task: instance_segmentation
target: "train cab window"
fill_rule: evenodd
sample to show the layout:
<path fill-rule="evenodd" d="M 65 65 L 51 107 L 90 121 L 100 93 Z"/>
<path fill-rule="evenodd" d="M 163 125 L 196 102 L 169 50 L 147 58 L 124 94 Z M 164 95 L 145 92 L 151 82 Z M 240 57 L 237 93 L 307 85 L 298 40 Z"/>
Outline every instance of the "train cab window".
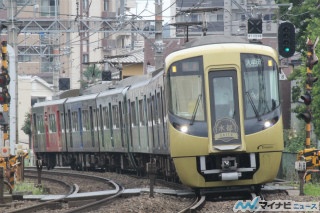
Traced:
<path fill-rule="evenodd" d="M 269 113 L 279 106 L 280 102 L 279 92 L 278 77 L 278 68 L 275 61 L 271 57 L 255 54 L 241 54 L 241 66 L 243 74 L 244 94 L 244 102 L 245 118 L 248 119 L 261 116 Z"/>
<path fill-rule="evenodd" d="M 167 75 L 168 81 L 167 81 L 169 89 L 168 93 L 169 99 L 169 111 L 174 114 L 182 118 L 187 119 L 193 119 L 196 121 L 205 121 L 204 110 L 204 105 L 203 82 L 203 66 L 202 57 L 195 57 L 176 62 L 172 64 L 169 68 Z"/>

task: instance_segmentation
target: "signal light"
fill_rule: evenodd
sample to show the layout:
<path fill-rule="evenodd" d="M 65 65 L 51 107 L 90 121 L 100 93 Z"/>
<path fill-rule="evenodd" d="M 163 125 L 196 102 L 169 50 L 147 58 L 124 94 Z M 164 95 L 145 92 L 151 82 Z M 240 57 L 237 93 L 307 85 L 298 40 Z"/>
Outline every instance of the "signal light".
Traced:
<path fill-rule="evenodd" d="M 312 73 L 307 73 L 306 85 L 307 84 L 311 87 L 314 85 L 312 84 L 318 80 L 318 77 L 313 77 Z"/>
<path fill-rule="evenodd" d="M 0 125 L 3 126 L 4 125 L 8 125 L 8 112 L 0 112 Z"/>
<path fill-rule="evenodd" d="M 7 74 L 1 73 L 0 76 L 0 87 L 2 87 L 2 88 L 7 86 L 10 82 L 10 76 Z"/>
<path fill-rule="evenodd" d="M 304 113 L 300 113 L 298 116 L 298 118 L 303 119 L 308 125 L 311 121 L 312 119 L 312 116 L 310 110 L 307 109 Z"/>
<path fill-rule="evenodd" d="M 284 22 L 279 25 L 278 32 L 278 45 L 279 53 L 282 57 L 287 58 L 293 56 L 293 55 L 295 51 L 295 28 L 293 24 L 289 22 Z"/>
<path fill-rule="evenodd" d="M 11 97 L 7 90 L 2 89 L 4 90 L 1 92 L 0 93 L 0 104 L 6 104 L 10 103 L 11 99 Z"/>
<path fill-rule="evenodd" d="M 304 101 L 305 105 L 310 105 L 312 100 L 312 98 L 310 92 L 307 91 L 304 95 L 301 96 L 301 99 Z"/>

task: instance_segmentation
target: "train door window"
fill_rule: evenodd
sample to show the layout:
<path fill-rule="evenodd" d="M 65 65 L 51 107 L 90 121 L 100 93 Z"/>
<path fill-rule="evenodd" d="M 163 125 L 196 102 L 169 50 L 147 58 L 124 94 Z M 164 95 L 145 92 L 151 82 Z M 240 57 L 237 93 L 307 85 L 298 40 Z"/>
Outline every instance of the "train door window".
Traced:
<path fill-rule="evenodd" d="M 152 95 L 151 100 L 152 102 L 151 103 L 153 111 L 153 122 L 155 125 L 158 124 L 158 111 L 156 102 L 155 97 L 156 96 Z"/>
<path fill-rule="evenodd" d="M 89 122 L 89 127 L 88 131 L 92 132 L 91 133 L 91 137 L 92 145 L 93 148 L 95 146 L 94 133 L 93 135 L 94 131 L 93 132 L 94 128 L 94 116 L 92 107 L 90 105 L 89 112 L 89 117 L 88 124 Z"/>
<path fill-rule="evenodd" d="M 99 119 L 99 109 L 94 109 L 93 112 L 93 121 L 94 129 L 95 131 L 99 131 L 100 130 Z"/>
<path fill-rule="evenodd" d="M 103 107 L 103 128 L 104 130 L 109 129 L 110 129 L 109 113 L 108 107 Z"/>
<path fill-rule="evenodd" d="M 35 115 L 37 114 L 33 114 L 31 118 L 32 118 L 32 123 L 34 130 L 33 132 L 37 134 L 38 134 L 38 129 L 37 118 L 39 118 Z"/>
<path fill-rule="evenodd" d="M 130 101 L 130 98 L 128 101 L 129 105 L 128 103 L 129 111 L 128 109 L 129 113 L 129 123 L 128 121 L 129 125 L 128 126 L 129 132 L 130 136 L 129 134 L 130 145 L 132 148 L 133 144 L 132 129 L 135 125 L 135 121 L 134 120 L 136 119 L 135 110 L 135 102 Z"/>
<path fill-rule="evenodd" d="M 213 79 L 213 90 L 215 106 L 215 114 L 216 120 L 218 120 L 224 117 L 232 118 L 234 113 L 234 98 L 233 79 L 230 77 L 218 77 Z"/>
<path fill-rule="evenodd" d="M 56 117 L 57 115 L 56 120 L 56 124 L 57 130 L 55 131 L 61 132 L 61 124 L 60 121 L 61 123 L 60 119 L 61 121 L 60 116 L 60 112 L 58 111 L 57 110 Z"/>
<path fill-rule="evenodd" d="M 65 122 L 64 115 L 62 112 L 60 115 L 60 121 L 61 125 L 60 123 L 61 130 L 61 133 L 65 133 Z"/>
<path fill-rule="evenodd" d="M 82 125 L 83 125 L 82 127 L 83 131 L 89 131 L 90 129 L 90 123 L 89 119 L 88 110 L 82 110 Z"/>
<path fill-rule="evenodd" d="M 44 124 L 43 115 L 39 115 L 37 116 L 38 128 L 38 134 L 40 134 L 44 133 Z"/>
<path fill-rule="evenodd" d="M 114 105 L 113 107 L 112 105 L 112 109 L 113 117 L 112 115 L 113 119 L 113 129 L 119 129 L 119 112 L 118 105 Z"/>
<path fill-rule="evenodd" d="M 129 104 L 131 104 L 130 110 L 131 114 L 131 119 L 132 127 L 138 126 L 137 125 L 137 120 L 136 111 L 136 107 L 135 103 L 137 102 L 133 101 Z"/>
<path fill-rule="evenodd" d="M 79 131 L 78 115 L 78 114 L 75 110 L 73 113 L 72 111 L 72 132 L 76 132 Z"/>
<path fill-rule="evenodd" d="M 143 100 L 139 100 L 139 122 L 140 126 L 144 126 L 147 124 L 145 124 L 144 109 Z"/>
<path fill-rule="evenodd" d="M 73 116 L 71 115 L 73 115 L 69 109 L 67 115 L 68 121 L 67 119 L 67 124 L 69 127 L 68 126 L 68 131 L 70 134 L 69 133 L 70 139 L 69 137 L 70 141 L 70 147 L 74 147 L 73 146 L 72 134 L 71 134 L 73 130 L 71 129 L 73 129 L 72 122 Z"/>
<path fill-rule="evenodd" d="M 153 126 L 154 128 L 153 123 L 153 111 L 154 111 L 152 107 L 152 102 L 151 98 L 147 98 L 148 114 L 147 113 L 148 119 L 148 127 L 151 127 L 151 132 L 148 133 L 152 134 L 151 136 L 152 138 L 152 142 L 153 148 L 155 144 L 154 143 L 155 141 L 153 137 L 154 137 L 153 130 L 154 132 Z"/>
<path fill-rule="evenodd" d="M 70 127 L 69 123 L 70 115 L 68 110 L 65 115 L 65 125 L 66 133 L 69 133 L 70 131 Z"/>
<path fill-rule="evenodd" d="M 123 103 L 119 102 L 119 124 L 120 132 L 122 147 L 124 147 L 124 133 L 123 131 L 125 127 L 124 126 L 123 118 L 122 113 L 123 112 L 122 109 L 122 104 Z"/>
<path fill-rule="evenodd" d="M 99 107 L 98 116 L 99 114 L 98 121 L 100 121 L 99 124 L 100 127 L 99 127 L 101 131 L 101 139 L 102 147 L 106 146 L 105 145 L 104 140 L 104 119 L 103 121 L 104 108 L 102 108 L 101 104 Z"/>
<path fill-rule="evenodd" d="M 114 147 L 114 143 L 113 132 L 113 128 L 110 127 L 113 127 L 114 119 L 112 115 L 113 111 L 112 113 L 111 107 L 111 103 L 109 103 L 109 121 L 110 133 L 111 143 L 112 147 Z"/>
<path fill-rule="evenodd" d="M 55 133 L 56 131 L 56 123 L 55 114 L 49 114 L 49 133 Z"/>

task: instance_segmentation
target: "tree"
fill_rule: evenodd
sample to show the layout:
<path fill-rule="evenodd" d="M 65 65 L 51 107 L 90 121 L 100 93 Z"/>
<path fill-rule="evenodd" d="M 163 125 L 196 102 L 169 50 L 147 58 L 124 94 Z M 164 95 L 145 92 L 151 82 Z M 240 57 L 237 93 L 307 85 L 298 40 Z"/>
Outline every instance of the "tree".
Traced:
<path fill-rule="evenodd" d="M 287 8 L 281 8 L 281 12 L 282 16 L 280 16 L 281 20 L 284 21 L 288 20 L 294 24 L 296 28 L 296 51 L 301 53 L 303 65 L 296 69 L 294 71 L 289 78 L 292 80 L 297 80 L 299 81 L 298 85 L 301 89 L 301 94 L 304 94 L 306 85 L 305 81 L 306 79 L 306 60 L 307 48 L 306 44 L 307 38 L 311 39 L 313 43 L 319 35 L 320 37 L 320 14 L 319 12 L 320 4 L 319 0 L 291 0 L 289 1 L 281 0 L 276 3 L 293 3 L 293 7 L 291 11 L 287 11 Z M 320 107 L 319 109 L 320 101 L 320 81 L 313 83 L 312 92 L 312 104 L 311 104 L 313 131 L 318 139 L 320 135 Z M 312 70 L 313 75 L 320 78 L 319 65 L 315 65 Z M 296 108 L 292 110 L 297 113 L 304 111 L 305 106 L 301 104 Z M 317 46 L 315 54 L 320 57 L 320 45 Z M 297 96 L 297 90 L 295 90 L 295 96 Z"/>
<path fill-rule="evenodd" d="M 32 134 L 31 125 L 31 113 L 27 112 L 25 115 L 25 118 L 24 123 L 21 129 L 23 132 L 29 136 L 29 148 L 31 148 L 31 138 Z"/>
<path fill-rule="evenodd" d="M 86 70 L 82 73 L 83 77 L 83 80 L 80 80 L 81 88 L 86 88 L 91 84 L 95 83 L 97 79 L 101 79 L 101 76 L 102 72 L 94 63 L 93 65 L 89 65 Z"/>

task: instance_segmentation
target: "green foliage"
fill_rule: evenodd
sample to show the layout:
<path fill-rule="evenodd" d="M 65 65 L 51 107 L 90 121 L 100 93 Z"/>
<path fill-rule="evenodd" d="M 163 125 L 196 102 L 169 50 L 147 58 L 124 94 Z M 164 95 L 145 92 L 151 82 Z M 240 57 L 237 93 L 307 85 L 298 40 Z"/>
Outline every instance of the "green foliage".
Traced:
<path fill-rule="evenodd" d="M 31 136 L 32 133 L 31 128 L 31 112 L 30 114 L 29 112 L 25 114 L 25 118 L 24 123 L 21 129 L 23 132 L 29 136 Z"/>
<path fill-rule="evenodd" d="M 35 187 L 34 183 L 26 182 L 20 182 L 15 184 L 13 192 L 29 192 L 33 194 L 34 195 L 39 195 L 44 194 L 43 188 L 41 187 Z"/>
<path fill-rule="evenodd" d="M 293 8 L 289 11 L 287 7 L 280 7 L 280 15 L 279 17 L 281 21 L 290 21 L 295 25 L 296 29 L 296 51 L 301 53 L 303 64 L 306 64 L 307 47 L 306 42 L 308 38 L 314 43 L 317 37 L 320 36 L 320 25 L 319 0 L 280 0 L 276 1 L 277 4 L 284 3 L 293 3 Z M 313 84 L 312 91 L 312 101 L 311 108 L 312 116 L 313 132 L 319 139 L 320 135 L 320 84 L 319 80 Z M 295 69 L 294 71 L 289 77 L 290 80 L 297 80 L 301 81 L 296 85 L 301 88 L 301 95 L 305 92 L 306 85 L 305 85 L 307 66 L 301 66 Z M 296 102 L 299 98 L 299 92 L 297 88 L 293 88 L 292 93 L 292 100 Z M 313 76 L 320 77 L 319 63 L 313 67 L 312 72 Z M 300 104 L 297 108 L 293 109 L 293 112 L 299 113 L 303 111 L 305 108 L 304 104 Z M 315 50 L 316 55 L 320 58 L 320 42 Z M 304 127 L 301 127 L 301 133 L 304 129 Z"/>
<path fill-rule="evenodd" d="M 308 183 L 304 185 L 304 193 L 307 195 L 316 196 L 320 196 L 320 185 L 319 183 L 315 183 L 311 184 L 312 183 Z"/>
<path fill-rule="evenodd" d="M 287 152 L 296 153 L 301 150 L 304 149 L 305 139 L 305 133 L 302 132 L 296 133 L 291 130 L 284 130 L 284 150 Z"/>
<path fill-rule="evenodd" d="M 86 88 L 91 84 L 96 82 L 96 80 L 100 78 L 101 79 L 102 72 L 95 64 L 93 65 L 89 65 L 86 70 L 82 73 L 83 77 L 83 80 L 80 80 L 81 88 Z"/>
<path fill-rule="evenodd" d="M 293 86 L 292 89 L 291 94 L 292 92 L 292 102 L 298 102 L 299 99 L 301 95 L 301 90 L 299 86 Z"/>

